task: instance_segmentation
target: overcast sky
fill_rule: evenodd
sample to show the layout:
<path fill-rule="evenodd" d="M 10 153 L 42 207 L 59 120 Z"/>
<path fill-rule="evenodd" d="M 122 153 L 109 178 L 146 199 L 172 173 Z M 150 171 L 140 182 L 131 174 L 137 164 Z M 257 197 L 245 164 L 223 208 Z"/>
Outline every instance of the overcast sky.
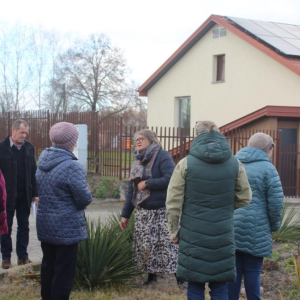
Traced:
<path fill-rule="evenodd" d="M 177 0 L 53 0 L 49 1 L 43 0 L 0 0 L 1 5 L 0 14 L 0 20 L 11 21 L 20 20 L 26 23 L 41 24 L 47 28 L 55 28 L 64 32 L 71 31 L 86 34 L 98 32 L 104 33 L 111 39 L 112 44 L 123 49 L 128 65 L 132 71 L 132 79 L 141 85 L 162 63 L 212 14 L 231 16 L 266 21 L 270 21 L 300 25 L 300 0 Z"/>

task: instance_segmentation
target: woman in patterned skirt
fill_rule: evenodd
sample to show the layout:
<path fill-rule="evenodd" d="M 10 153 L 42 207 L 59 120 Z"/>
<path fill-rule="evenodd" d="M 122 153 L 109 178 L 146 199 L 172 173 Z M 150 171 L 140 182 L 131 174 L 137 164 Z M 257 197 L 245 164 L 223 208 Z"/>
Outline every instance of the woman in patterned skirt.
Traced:
<path fill-rule="evenodd" d="M 178 246 L 171 243 L 168 232 L 166 218 L 166 211 L 165 204 L 168 184 L 174 169 L 174 163 L 168 152 L 162 149 L 156 135 L 152 130 L 145 129 L 135 133 L 134 138 L 136 145 L 135 157 L 130 174 L 130 181 L 125 203 L 121 214 L 122 218 L 120 224 L 122 231 L 128 226 L 128 222 L 132 212 L 136 207 L 133 249 L 133 260 L 137 269 L 148 273 L 148 278 L 145 284 L 157 281 L 157 273 L 176 273 L 177 266 Z"/>

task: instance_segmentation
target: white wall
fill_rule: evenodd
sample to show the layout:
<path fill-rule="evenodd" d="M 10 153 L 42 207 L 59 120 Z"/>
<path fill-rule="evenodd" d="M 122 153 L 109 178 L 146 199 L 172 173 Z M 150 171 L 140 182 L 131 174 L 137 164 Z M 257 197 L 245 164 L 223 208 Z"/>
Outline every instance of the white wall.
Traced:
<path fill-rule="evenodd" d="M 193 48 L 170 69 L 148 92 L 148 126 L 177 126 L 177 111 L 175 107 L 175 98 L 183 96 L 191 96 L 191 126 L 193 127 L 196 121 L 207 119 L 215 121 L 220 127 L 267 105 L 288 106 L 300 106 L 300 77 L 271 58 L 227 30 L 227 37 L 212 40 L 212 28 Z M 225 73 L 225 83 L 212 83 L 213 71 L 213 55 L 226 54 Z"/>

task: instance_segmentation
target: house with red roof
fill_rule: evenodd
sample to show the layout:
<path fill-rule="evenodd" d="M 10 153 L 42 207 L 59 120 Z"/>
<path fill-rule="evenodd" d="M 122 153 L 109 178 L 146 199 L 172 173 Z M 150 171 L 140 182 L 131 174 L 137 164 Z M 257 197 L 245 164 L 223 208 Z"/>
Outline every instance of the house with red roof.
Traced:
<path fill-rule="evenodd" d="M 280 23 L 258 21 L 215 15 L 211 15 L 178 49 L 165 63 L 139 87 L 139 96 L 148 96 L 148 126 L 163 126 L 193 128 L 196 121 L 206 119 L 214 120 L 221 129 L 252 128 L 277 130 L 283 129 L 282 136 L 283 140 L 287 139 L 287 143 L 299 143 L 300 99 L 300 26 Z"/>
<path fill-rule="evenodd" d="M 211 15 L 169 58 L 165 63 L 139 87 L 139 96 L 148 96 L 148 127 L 152 126 L 193 128 L 197 120 L 213 120 L 230 139 L 231 132 L 242 130 L 249 133 L 260 130 L 275 132 L 277 149 L 275 154 L 277 158 L 277 165 L 286 191 L 291 191 L 290 195 L 300 195 L 300 145 L 299 135 L 300 129 L 300 26 L 296 25 L 244 19 L 234 17 Z M 242 138 L 243 134 L 239 134 L 230 141 L 233 146 L 241 147 L 246 145 L 248 138 Z M 285 145 L 292 145 L 293 148 L 284 148 Z M 189 143 L 183 146 L 188 150 Z"/>

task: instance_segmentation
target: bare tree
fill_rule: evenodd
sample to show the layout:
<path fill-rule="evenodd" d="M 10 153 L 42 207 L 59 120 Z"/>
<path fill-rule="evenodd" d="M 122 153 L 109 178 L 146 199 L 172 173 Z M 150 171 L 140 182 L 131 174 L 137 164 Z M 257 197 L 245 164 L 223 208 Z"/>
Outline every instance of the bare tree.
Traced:
<path fill-rule="evenodd" d="M 82 107 L 88 107 L 93 111 L 100 111 L 107 110 L 114 113 L 119 112 L 128 107 L 130 103 L 136 95 L 136 88 L 133 83 L 129 83 L 127 80 L 128 71 L 122 51 L 117 48 L 112 46 L 109 39 L 104 35 L 101 34 L 97 36 L 92 35 L 88 38 L 83 40 L 81 39 L 77 40 L 74 46 L 68 49 L 64 54 L 60 56 L 60 60 L 65 78 L 67 93 L 76 103 Z"/>
<path fill-rule="evenodd" d="M 63 40 L 58 32 L 46 30 L 42 27 L 28 27 L 18 23 L 9 28 L 8 24 L 2 23 L 0 28 L 0 111 L 17 110 L 28 108 L 30 103 L 30 108 L 48 109 L 54 112 L 65 112 L 75 110 L 83 110 L 90 109 L 94 111 L 100 111 L 108 115 L 119 113 L 137 101 L 137 86 L 129 80 L 129 73 L 123 53 L 119 48 L 112 46 L 109 39 L 104 35 L 92 35 L 87 38 L 79 38 L 70 40 L 70 34 L 65 34 Z M 64 45 L 69 45 L 67 49 Z"/>
<path fill-rule="evenodd" d="M 26 94 L 29 90 L 32 77 L 32 73 L 30 61 L 29 41 L 28 36 L 29 31 L 27 27 L 17 22 L 13 27 L 8 27 L 3 24 L 0 34 L 0 100 L 2 109 L 8 110 L 12 109 L 15 110 L 24 109 L 27 103 Z"/>
<path fill-rule="evenodd" d="M 47 75 L 52 73 L 52 68 L 51 59 L 53 39 L 54 38 L 53 33 L 46 30 L 40 26 L 32 30 L 31 37 L 31 43 L 32 67 L 34 75 L 33 78 L 33 88 L 32 92 L 34 100 L 39 109 L 43 109 L 43 92 L 46 87 Z"/>

